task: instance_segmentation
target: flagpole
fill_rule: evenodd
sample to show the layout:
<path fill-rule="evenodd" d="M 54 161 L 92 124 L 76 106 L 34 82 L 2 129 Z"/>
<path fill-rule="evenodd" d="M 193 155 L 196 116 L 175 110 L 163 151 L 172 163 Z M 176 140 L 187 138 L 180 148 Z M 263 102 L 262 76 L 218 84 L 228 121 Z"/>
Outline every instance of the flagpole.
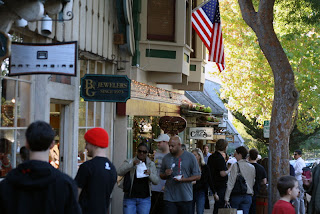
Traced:
<path fill-rule="evenodd" d="M 206 1 L 202 3 L 193 9 L 192 12 L 193 12 L 204 5 L 208 3 L 210 0 L 206 0 Z"/>

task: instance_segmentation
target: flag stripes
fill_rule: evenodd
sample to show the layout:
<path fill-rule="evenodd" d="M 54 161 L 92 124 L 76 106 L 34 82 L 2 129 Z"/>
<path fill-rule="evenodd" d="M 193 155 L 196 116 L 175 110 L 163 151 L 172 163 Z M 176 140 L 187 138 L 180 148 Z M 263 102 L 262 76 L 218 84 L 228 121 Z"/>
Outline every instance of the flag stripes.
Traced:
<path fill-rule="evenodd" d="M 209 56 L 208 60 L 216 63 L 220 72 L 225 69 L 224 52 L 224 48 L 222 34 L 222 29 L 220 21 L 219 3 L 218 0 L 210 0 L 201 6 L 193 10 L 191 19 L 192 21 L 192 25 L 195 30 L 202 41 L 209 51 Z"/>

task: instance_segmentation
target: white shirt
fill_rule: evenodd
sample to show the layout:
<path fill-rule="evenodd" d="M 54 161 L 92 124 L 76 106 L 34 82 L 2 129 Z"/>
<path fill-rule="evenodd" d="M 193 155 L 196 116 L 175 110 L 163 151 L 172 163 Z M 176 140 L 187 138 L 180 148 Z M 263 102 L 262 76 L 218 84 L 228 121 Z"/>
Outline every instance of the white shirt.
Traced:
<path fill-rule="evenodd" d="M 230 160 L 227 161 L 227 165 L 230 164 L 232 165 L 233 164 L 237 162 L 236 158 L 232 157 L 228 159 Z"/>
<path fill-rule="evenodd" d="M 301 176 L 303 171 L 302 168 L 306 167 L 305 161 L 300 157 L 296 160 L 294 167 L 295 171 L 295 178 L 298 180 L 302 180 L 302 176 Z"/>

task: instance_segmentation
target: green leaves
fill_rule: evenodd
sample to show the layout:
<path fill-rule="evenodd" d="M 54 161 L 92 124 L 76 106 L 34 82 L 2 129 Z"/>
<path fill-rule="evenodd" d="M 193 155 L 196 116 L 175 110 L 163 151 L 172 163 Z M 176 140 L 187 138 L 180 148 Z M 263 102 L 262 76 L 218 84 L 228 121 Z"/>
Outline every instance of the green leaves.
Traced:
<path fill-rule="evenodd" d="M 221 95 L 222 99 L 228 100 L 227 106 L 230 110 L 239 112 L 248 119 L 255 118 L 257 123 L 262 124 L 264 120 L 269 120 L 271 116 L 274 89 L 273 75 L 271 69 L 260 48 L 255 34 L 249 26 L 243 21 L 237 0 L 225 0 L 220 2 L 220 6 L 225 49 L 226 70 L 221 73 L 217 72 L 213 74 L 219 76 L 222 82 L 222 88 Z M 320 6 L 320 1 L 310 0 L 277 0 L 274 9 L 274 27 L 283 48 L 295 73 L 295 84 L 300 93 L 299 99 L 297 127 L 302 133 L 307 134 L 312 133 L 319 123 L 320 113 L 320 83 L 320 34 L 319 25 L 320 16 L 317 21 L 313 18 L 319 16 Z M 255 7 L 257 10 L 259 1 L 254 2 Z"/>

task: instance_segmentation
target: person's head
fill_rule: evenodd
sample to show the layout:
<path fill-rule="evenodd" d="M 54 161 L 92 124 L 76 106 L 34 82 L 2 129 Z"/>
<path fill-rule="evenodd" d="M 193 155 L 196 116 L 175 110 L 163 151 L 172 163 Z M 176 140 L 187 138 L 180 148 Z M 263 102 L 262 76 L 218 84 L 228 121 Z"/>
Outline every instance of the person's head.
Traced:
<path fill-rule="evenodd" d="M 27 143 L 26 144 L 27 148 L 32 152 L 33 151 L 38 152 L 45 151 L 52 147 L 53 147 L 54 137 L 54 132 L 51 126 L 47 123 L 43 121 L 36 121 L 32 123 L 28 126 L 28 127 L 25 134 Z"/>
<path fill-rule="evenodd" d="M 253 148 L 254 149 L 250 149 L 249 152 L 249 156 L 250 160 L 255 161 L 257 160 L 259 153 L 257 149 Z"/>
<path fill-rule="evenodd" d="M 290 197 L 290 200 L 296 199 L 300 193 L 298 185 L 298 182 L 296 178 L 292 176 L 284 176 L 280 177 L 277 183 L 277 188 L 281 197 L 288 196 Z"/>
<path fill-rule="evenodd" d="M 181 144 L 181 148 L 184 152 L 185 150 L 186 152 L 187 148 L 185 144 Z"/>
<path fill-rule="evenodd" d="M 171 154 L 174 155 L 179 154 L 182 150 L 181 145 L 181 141 L 179 136 L 175 135 L 176 136 L 172 136 L 169 141 L 169 149 Z"/>
<path fill-rule="evenodd" d="M 26 161 L 29 160 L 29 150 L 25 147 L 27 146 L 23 146 L 19 149 L 21 150 L 19 151 L 22 161 Z"/>
<path fill-rule="evenodd" d="M 294 153 L 294 159 L 296 160 L 302 156 L 302 151 L 300 150 L 295 150 Z"/>
<path fill-rule="evenodd" d="M 215 147 L 216 151 L 226 151 L 227 145 L 228 147 L 228 143 L 227 141 L 223 139 L 219 139 L 216 143 Z"/>
<path fill-rule="evenodd" d="M 145 161 L 149 151 L 148 146 L 147 144 L 142 142 L 142 143 L 139 144 L 137 148 L 137 158 L 142 161 Z"/>
<path fill-rule="evenodd" d="M 241 147 L 237 147 L 235 151 L 234 156 L 237 160 L 238 161 L 242 159 L 246 159 L 246 158 L 248 154 L 248 150 L 243 146 L 239 146 Z"/>
<path fill-rule="evenodd" d="M 209 146 L 208 145 L 204 145 L 203 148 L 203 152 L 204 154 L 208 154 L 209 152 Z"/>
<path fill-rule="evenodd" d="M 205 163 L 202 151 L 200 150 L 202 149 L 196 148 L 192 150 L 192 152 L 196 158 L 199 164 L 201 165 L 205 165 Z"/>
<path fill-rule="evenodd" d="M 95 152 L 99 149 L 103 149 L 108 147 L 109 141 L 109 137 L 107 131 L 102 128 L 92 128 L 85 133 L 84 138 L 86 142 L 85 150 L 86 149 L 87 149 L 88 155 L 89 157 L 93 157 Z"/>
<path fill-rule="evenodd" d="M 197 148 L 196 148 L 192 150 L 193 155 L 195 156 L 199 164 L 202 165 L 202 166 L 206 164 L 204 161 L 203 153 L 202 153 L 201 149 Z"/>
<path fill-rule="evenodd" d="M 154 139 L 155 142 L 157 142 L 157 147 L 160 151 L 164 152 L 168 150 L 168 143 L 170 139 L 169 135 L 165 134 L 160 134 L 157 139 Z"/>

